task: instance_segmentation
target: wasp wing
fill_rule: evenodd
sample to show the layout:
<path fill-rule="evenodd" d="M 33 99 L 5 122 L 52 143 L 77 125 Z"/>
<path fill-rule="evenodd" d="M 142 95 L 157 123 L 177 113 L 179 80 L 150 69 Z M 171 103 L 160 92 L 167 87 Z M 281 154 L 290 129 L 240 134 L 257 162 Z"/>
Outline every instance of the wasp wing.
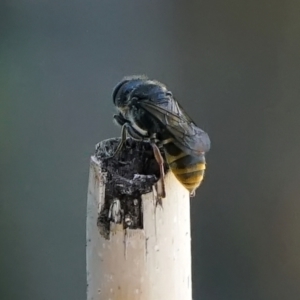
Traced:
<path fill-rule="evenodd" d="M 165 126 L 167 130 L 174 138 L 174 142 L 178 147 L 192 155 L 198 155 L 204 152 L 207 152 L 210 148 L 210 140 L 206 132 L 199 128 L 193 121 L 185 112 L 178 102 L 171 97 L 165 97 L 158 99 L 154 102 L 153 100 L 145 99 L 139 101 L 139 105 L 157 119 Z"/>

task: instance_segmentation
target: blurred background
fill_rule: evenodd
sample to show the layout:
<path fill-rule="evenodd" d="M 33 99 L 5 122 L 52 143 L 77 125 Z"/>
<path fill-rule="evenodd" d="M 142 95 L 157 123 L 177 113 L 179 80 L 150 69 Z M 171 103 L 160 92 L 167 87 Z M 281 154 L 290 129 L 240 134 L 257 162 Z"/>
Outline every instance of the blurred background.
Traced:
<path fill-rule="evenodd" d="M 299 130 L 300 122 L 300 36 L 299 1 L 288 0 L 218 1 L 178 2 L 173 1 L 21 0 L 2 0 L 0 4 L 0 213 L 0 299 L 45 300 L 86 300 L 85 239 L 86 199 L 90 156 L 98 141 L 121 134 L 112 121 L 114 110 L 111 97 L 112 89 L 123 76 L 142 73 L 165 83 L 200 127 L 210 134 L 213 146 L 207 156 L 208 168 L 204 183 L 191 203 L 193 268 L 193 294 L 195 300 L 250 300 L 300 299 L 300 169 L 299 164 L 300 142 Z"/>

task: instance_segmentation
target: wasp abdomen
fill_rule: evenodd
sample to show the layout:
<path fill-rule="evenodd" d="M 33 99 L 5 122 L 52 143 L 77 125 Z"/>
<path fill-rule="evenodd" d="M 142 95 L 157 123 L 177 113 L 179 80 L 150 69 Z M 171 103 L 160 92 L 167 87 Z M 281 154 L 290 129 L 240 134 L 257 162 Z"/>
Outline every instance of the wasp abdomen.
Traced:
<path fill-rule="evenodd" d="M 169 166 L 175 176 L 184 187 L 191 193 L 192 193 L 198 188 L 202 181 L 204 176 L 205 168 L 205 158 L 204 154 L 199 156 L 193 156 L 185 153 L 174 145 L 170 146 L 165 148 L 166 159 Z"/>

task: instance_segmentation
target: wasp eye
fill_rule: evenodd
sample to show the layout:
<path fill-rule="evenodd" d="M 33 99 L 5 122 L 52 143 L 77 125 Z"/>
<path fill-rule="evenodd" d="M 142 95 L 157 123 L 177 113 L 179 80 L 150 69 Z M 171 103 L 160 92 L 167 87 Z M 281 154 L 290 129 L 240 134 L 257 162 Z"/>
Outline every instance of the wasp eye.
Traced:
<path fill-rule="evenodd" d="M 129 80 L 124 80 L 120 82 L 119 82 L 115 87 L 113 91 L 112 98 L 113 98 L 113 102 L 116 106 L 117 95 L 121 89 L 128 81 Z"/>

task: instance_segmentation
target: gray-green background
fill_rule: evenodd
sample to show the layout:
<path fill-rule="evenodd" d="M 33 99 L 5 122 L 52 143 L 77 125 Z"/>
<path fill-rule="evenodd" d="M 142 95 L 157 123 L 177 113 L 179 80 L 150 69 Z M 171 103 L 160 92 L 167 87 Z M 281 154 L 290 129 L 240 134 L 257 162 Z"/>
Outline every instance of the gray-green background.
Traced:
<path fill-rule="evenodd" d="M 211 135 L 212 149 L 207 157 L 208 169 L 205 181 L 191 205 L 192 224 L 193 282 L 194 300 L 252 300 L 300 299 L 300 135 L 300 34 L 299 1 L 270 0 L 186 1 L 2 0 L 0 4 L 0 221 L 0 300 L 80 300 L 85 299 L 86 280 L 85 269 L 85 219 L 89 158 L 97 141 L 119 135 L 119 129 L 111 122 L 114 111 L 111 99 L 112 88 L 125 75 L 143 73 L 166 83 L 196 122 Z"/>

